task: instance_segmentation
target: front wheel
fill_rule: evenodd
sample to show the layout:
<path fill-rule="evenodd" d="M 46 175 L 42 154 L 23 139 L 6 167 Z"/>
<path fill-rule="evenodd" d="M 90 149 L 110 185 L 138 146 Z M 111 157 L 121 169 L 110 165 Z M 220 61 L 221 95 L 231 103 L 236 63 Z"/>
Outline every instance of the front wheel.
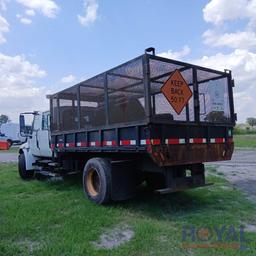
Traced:
<path fill-rule="evenodd" d="M 106 159 L 102 158 L 91 158 L 86 164 L 84 168 L 83 177 L 83 183 L 84 191 L 89 200 L 90 200 L 95 203 L 100 204 L 105 204 L 111 201 L 111 166 L 110 162 Z"/>
<path fill-rule="evenodd" d="M 19 154 L 18 161 L 18 168 L 20 177 L 24 180 L 29 180 L 33 178 L 34 176 L 34 171 L 32 170 L 26 170 L 26 165 L 25 156 L 22 152 L 22 154 Z"/>

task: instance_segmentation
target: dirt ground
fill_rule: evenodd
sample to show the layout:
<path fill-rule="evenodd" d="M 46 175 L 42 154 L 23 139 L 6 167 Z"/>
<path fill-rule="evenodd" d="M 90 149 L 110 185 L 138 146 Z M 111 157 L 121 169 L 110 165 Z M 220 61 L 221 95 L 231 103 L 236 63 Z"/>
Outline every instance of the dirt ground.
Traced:
<path fill-rule="evenodd" d="M 213 164 L 217 166 L 217 172 L 224 175 L 229 181 L 233 186 L 241 189 L 246 192 L 248 198 L 255 202 L 256 202 L 256 150 L 237 149 L 234 153 L 231 161 L 218 162 Z"/>

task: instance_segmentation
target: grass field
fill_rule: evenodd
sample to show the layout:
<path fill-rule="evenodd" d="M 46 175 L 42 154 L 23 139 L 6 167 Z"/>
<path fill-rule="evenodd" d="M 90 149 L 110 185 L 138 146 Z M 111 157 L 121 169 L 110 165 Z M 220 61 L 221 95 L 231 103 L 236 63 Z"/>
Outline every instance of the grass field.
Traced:
<path fill-rule="evenodd" d="M 249 135 L 244 134 L 242 135 L 235 135 L 234 138 L 235 143 L 235 147 L 241 147 L 256 148 L 256 134 L 247 134 Z"/>
<path fill-rule="evenodd" d="M 84 197 L 80 177 L 75 177 L 56 182 L 34 180 L 29 182 L 22 181 L 18 176 L 16 164 L 0 164 L 0 255 L 115 255 L 225 255 L 256 255 L 256 233 L 245 233 L 245 237 L 253 240 L 246 245 L 251 248 L 243 252 L 236 249 L 182 249 L 182 230 L 183 226 L 199 228 L 204 227 L 210 228 L 234 225 L 237 230 L 240 224 L 256 224 L 255 213 L 256 207 L 249 202 L 241 192 L 231 187 L 221 176 L 217 176 L 214 169 L 207 170 L 213 174 L 208 177 L 208 182 L 215 182 L 214 186 L 203 188 L 162 196 L 154 195 L 142 189 L 136 198 L 132 200 L 103 207 L 91 203 Z M 95 248 L 93 242 L 98 241 L 102 233 L 118 227 L 128 227 L 134 231 L 134 237 L 128 242 L 111 250 Z M 214 236 L 209 242 L 213 243 L 218 238 Z M 225 232 L 226 240 L 229 236 Z M 199 243 L 197 239 L 193 244 Z M 188 238 L 187 242 L 192 242 Z"/>

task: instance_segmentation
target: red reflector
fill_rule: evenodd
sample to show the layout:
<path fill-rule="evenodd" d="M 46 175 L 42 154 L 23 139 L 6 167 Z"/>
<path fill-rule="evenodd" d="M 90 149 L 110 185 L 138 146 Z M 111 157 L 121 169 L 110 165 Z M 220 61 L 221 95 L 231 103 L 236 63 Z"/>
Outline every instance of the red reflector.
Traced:
<path fill-rule="evenodd" d="M 215 138 L 215 143 L 224 143 L 225 141 L 225 139 L 223 138 Z"/>
<path fill-rule="evenodd" d="M 160 139 L 151 139 L 151 144 L 154 145 L 160 145 L 161 143 Z"/>

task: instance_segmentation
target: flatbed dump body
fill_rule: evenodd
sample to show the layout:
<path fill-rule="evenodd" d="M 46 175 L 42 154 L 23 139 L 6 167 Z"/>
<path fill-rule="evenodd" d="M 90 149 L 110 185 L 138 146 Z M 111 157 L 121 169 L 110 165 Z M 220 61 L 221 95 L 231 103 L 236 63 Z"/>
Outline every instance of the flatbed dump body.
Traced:
<path fill-rule="evenodd" d="M 164 58 L 149 54 L 145 54 L 130 61 L 60 92 L 50 96 L 52 123 L 52 140 L 51 148 L 59 153 L 68 152 L 101 152 L 114 154 L 127 153 L 147 153 L 160 166 L 180 165 L 212 161 L 227 160 L 231 158 L 233 150 L 233 127 L 235 123 L 232 88 L 233 82 L 230 70 L 223 72 Z M 161 91 L 162 86 L 176 70 L 180 71 L 193 95 L 184 107 L 178 115 Z M 219 99 L 213 99 L 217 95 Z"/>

